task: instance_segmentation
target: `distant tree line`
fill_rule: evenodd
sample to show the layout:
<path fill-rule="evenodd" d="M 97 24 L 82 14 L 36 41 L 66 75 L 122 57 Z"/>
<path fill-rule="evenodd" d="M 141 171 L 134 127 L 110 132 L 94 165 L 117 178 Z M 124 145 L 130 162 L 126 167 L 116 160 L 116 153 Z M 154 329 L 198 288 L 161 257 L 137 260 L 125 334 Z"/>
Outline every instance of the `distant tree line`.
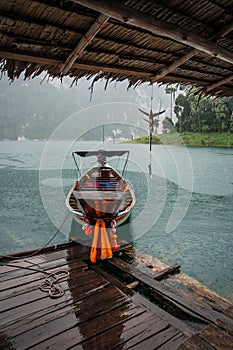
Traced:
<path fill-rule="evenodd" d="M 74 86 L 70 89 L 68 84 L 58 85 L 44 82 L 42 85 L 38 80 L 34 79 L 27 81 L 20 79 L 11 84 L 4 76 L 0 81 L 0 140 L 16 140 L 20 137 L 24 137 L 27 139 L 48 139 L 52 133 L 66 118 L 83 109 L 90 106 L 90 96 L 89 81 L 80 81 L 78 85 Z M 205 97 L 201 97 L 193 90 L 181 92 L 182 88 L 179 85 L 179 95 L 176 97 L 178 93 L 178 86 L 167 86 L 165 90 L 169 96 L 170 102 L 170 115 L 164 119 L 162 125 L 164 133 L 179 131 L 200 132 L 233 132 L 233 97 L 221 99 L 216 99 Z M 93 102 L 96 104 L 104 103 L 109 100 L 113 102 L 123 101 L 137 103 L 141 103 L 140 99 L 147 95 L 139 96 L 135 89 L 125 93 L 127 84 L 117 89 L 113 86 L 109 86 L 107 90 L 103 93 L 103 89 L 102 85 L 96 87 L 93 97 Z M 105 128 L 105 138 L 110 137 L 114 139 L 120 137 L 128 138 L 133 137 L 130 128 L 113 125 Z M 86 140 L 101 140 L 103 133 L 102 125 L 82 137 Z M 90 121 L 84 118 L 82 122 L 86 125 L 88 130 L 90 126 Z M 155 129 L 158 129 L 159 121 L 155 120 Z M 62 138 L 71 131 L 64 132 Z"/>
<path fill-rule="evenodd" d="M 5 76 L 0 81 L 0 140 L 16 140 L 19 138 L 47 140 L 53 132 L 65 119 L 81 110 L 91 106 L 90 102 L 91 94 L 89 87 L 91 81 L 81 81 L 75 86 L 70 87 L 70 79 L 66 79 L 62 85 L 58 85 L 44 81 L 42 84 L 42 78 L 27 80 L 18 79 L 11 83 Z M 125 94 L 126 87 L 117 89 L 111 85 L 107 91 L 103 91 L 103 84 L 96 85 L 92 99 L 94 104 L 106 103 L 106 100 L 115 101 L 135 101 L 137 96 L 136 91 L 132 90 L 130 94 Z M 116 126 L 116 131 L 106 127 L 105 132 L 105 137 L 123 137 L 130 136 L 129 130 L 124 130 L 118 131 Z M 102 127 L 99 127 L 82 137 L 86 139 L 100 140 L 102 137 Z M 72 138 L 75 131 L 75 127 L 74 130 L 64 131 L 61 135 L 61 139 L 68 137 Z M 83 123 L 89 129 L 90 125 L 90 121 L 84 118 Z"/>
<path fill-rule="evenodd" d="M 201 96 L 193 89 L 188 91 L 184 94 L 179 94 L 175 101 L 174 110 L 177 121 L 175 125 L 177 132 L 228 132 L 233 133 L 233 97 L 229 97 L 225 98 L 217 99 L 205 96 Z"/>

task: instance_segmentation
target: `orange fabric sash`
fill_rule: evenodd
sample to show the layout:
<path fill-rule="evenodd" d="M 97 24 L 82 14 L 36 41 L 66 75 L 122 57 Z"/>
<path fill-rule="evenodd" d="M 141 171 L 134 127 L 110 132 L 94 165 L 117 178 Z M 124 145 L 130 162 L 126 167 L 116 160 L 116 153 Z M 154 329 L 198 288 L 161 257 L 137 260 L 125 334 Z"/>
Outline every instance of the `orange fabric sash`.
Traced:
<path fill-rule="evenodd" d="M 97 220 L 94 230 L 94 235 L 91 248 L 90 255 L 90 259 L 92 263 L 96 263 L 97 258 L 104 259 L 111 258 L 112 256 L 112 252 L 111 245 L 109 241 L 108 235 L 105 223 L 103 220 Z"/>

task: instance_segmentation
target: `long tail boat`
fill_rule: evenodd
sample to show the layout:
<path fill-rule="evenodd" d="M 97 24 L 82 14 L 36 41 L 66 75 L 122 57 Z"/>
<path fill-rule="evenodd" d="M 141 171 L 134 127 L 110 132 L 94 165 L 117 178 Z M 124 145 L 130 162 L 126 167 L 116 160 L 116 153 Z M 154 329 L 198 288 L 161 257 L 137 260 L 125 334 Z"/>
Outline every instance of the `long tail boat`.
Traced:
<path fill-rule="evenodd" d="M 97 259 L 104 259 L 112 257 L 113 251 L 121 248 L 117 243 L 116 227 L 120 225 L 129 218 L 131 211 L 135 204 L 136 199 L 131 185 L 123 177 L 129 157 L 129 151 L 119 151 L 99 150 L 97 151 L 77 151 L 72 153 L 78 172 L 78 179 L 70 190 L 66 199 L 66 205 L 72 214 L 75 220 L 82 225 L 85 234 L 89 236 L 93 235 L 92 244 L 90 254 L 90 259 L 94 264 Z M 97 157 L 97 163 L 82 175 L 80 170 L 80 166 L 77 161 L 78 155 L 80 159 L 93 156 Z M 121 157 L 126 156 L 121 174 L 108 164 L 108 158 L 115 157 Z"/>

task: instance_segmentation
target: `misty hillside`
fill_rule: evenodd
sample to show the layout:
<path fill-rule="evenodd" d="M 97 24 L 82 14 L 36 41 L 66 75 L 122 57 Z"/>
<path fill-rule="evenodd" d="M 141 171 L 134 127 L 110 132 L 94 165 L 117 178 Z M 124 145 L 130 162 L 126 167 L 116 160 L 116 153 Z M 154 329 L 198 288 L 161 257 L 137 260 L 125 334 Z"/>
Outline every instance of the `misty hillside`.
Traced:
<path fill-rule="evenodd" d="M 71 87 L 72 80 L 68 78 L 64 79 L 62 84 L 57 80 L 43 81 L 41 77 L 29 80 L 18 79 L 13 82 L 9 82 L 8 78 L 3 76 L 0 82 L 0 140 L 17 140 L 19 137 L 29 139 L 47 139 L 56 128 L 59 125 L 67 118 L 73 114 L 85 108 L 103 103 L 118 102 L 130 102 L 139 105 L 148 110 L 150 106 L 150 99 L 151 89 L 149 85 L 142 86 L 136 89 L 131 88 L 127 91 L 127 82 L 117 83 L 110 83 L 105 90 L 105 85 L 106 81 L 98 82 L 94 85 L 93 91 L 91 94 L 91 81 L 85 80 L 78 81 L 78 84 Z M 156 92 L 156 103 L 162 103 L 166 109 L 169 104 L 169 98 L 164 92 L 163 88 L 155 91 L 154 87 L 154 96 Z M 83 123 L 90 127 L 90 120 L 84 118 Z M 92 133 L 91 137 L 95 139 L 97 135 Z M 98 129 L 97 134 L 103 132 Z"/>

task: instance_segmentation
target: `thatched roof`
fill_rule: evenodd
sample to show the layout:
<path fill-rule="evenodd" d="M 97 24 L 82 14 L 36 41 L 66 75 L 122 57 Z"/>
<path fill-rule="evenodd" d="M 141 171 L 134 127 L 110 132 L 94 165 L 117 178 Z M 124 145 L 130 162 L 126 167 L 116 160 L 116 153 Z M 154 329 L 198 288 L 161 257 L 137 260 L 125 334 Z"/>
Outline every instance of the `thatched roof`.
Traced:
<path fill-rule="evenodd" d="M 233 0 L 88 0 L 0 0 L 0 52 L 1 70 L 6 71 L 10 79 L 14 79 L 22 73 L 27 77 L 34 77 L 45 71 L 52 77 L 68 75 L 77 79 L 84 77 L 98 79 L 102 77 L 120 81 L 128 79 L 130 86 L 139 84 L 146 81 L 167 84 L 177 83 L 193 85 L 205 93 L 217 96 L 233 96 Z"/>

